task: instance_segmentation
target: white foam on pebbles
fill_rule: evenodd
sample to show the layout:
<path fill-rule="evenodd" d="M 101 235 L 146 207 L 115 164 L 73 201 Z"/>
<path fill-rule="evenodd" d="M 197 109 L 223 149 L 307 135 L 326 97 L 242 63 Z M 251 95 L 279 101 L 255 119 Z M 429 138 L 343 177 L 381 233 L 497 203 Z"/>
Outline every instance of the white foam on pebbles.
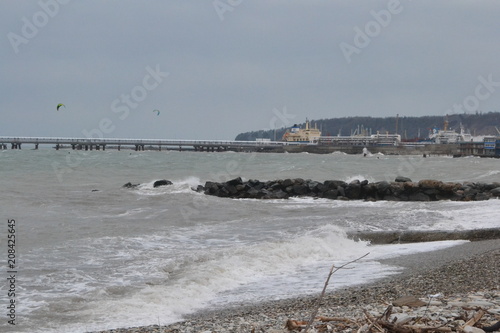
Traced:
<path fill-rule="evenodd" d="M 439 253 L 439 259 L 435 265 L 427 265 L 420 270 L 414 267 L 410 270 L 411 274 L 404 274 L 387 278 L 382 281 L 338 291 L 325 295 L 319 307 L 318 316 L 347 318 L 351 322 L 323 322 L 315 319 L 312 332 L 356 332 L 368 322 L 367 316 L 378 319 L 395 300 L 404 296 L 411 296 L 420 301 L 420 305 L 411 307 L 406 305 L 392 306 L 390 320 L 397 318 L 401 325 L 412 325 L 449 327 L 452 333 L 462 331 L 468 320 L 483 310 L 483 315 L 470 331 L 476 331 L 496 323 L 500 318 L 500 244 L 497 239 L 473 244 L 475 251 L 465 256 L 458 251 Z M 300 323 L 309 320 L 312 312 L 317 306 L 318 297 L 307 297 L 268 302 L 256 305 L 240 305 L 221 310 L 207 311 L 188 316 L 185 321 L 166 326 L 151 326 L 105 331 L 99 333 L 204 332 L 267 332 L 271 333 L 292 332 L 284 327 L 289 319 Z M 471 246 L 464 245 L 464 250 L 469 251 Z M 300 332 L 300 328 L 293 331 Z M 443 260 L 446 255 L 448 260 Z"/>

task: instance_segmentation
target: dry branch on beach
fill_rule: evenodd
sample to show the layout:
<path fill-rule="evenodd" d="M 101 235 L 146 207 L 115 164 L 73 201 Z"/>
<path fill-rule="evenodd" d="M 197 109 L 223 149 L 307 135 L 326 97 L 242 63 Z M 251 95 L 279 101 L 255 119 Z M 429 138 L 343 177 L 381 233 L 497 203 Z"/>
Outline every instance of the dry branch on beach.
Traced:
<path fill-rule="evenodd" d="M 363 310 L 364 316 L 359 318 L 317 316 L 311 328 L 315 332 L 340 332 L 373 333 L 381 332 L 388 333 L 422 333 L 445 332 L 470 333 L 495 332 L 500 330 L 500 322 L 494 323 L 500 315 L 477 306 L 471 312 L 469 307 L 465 305 L 459 307 L 445 307 L 438 309 L 435 305 L 430 312 L 427 305 L 420 306 L 420 310 L 403 305 L 399 307 L 391 304 L 385 308 L 381 315 L 375 316 L 372 311 Z M 290 319 L 285 324 L 286 329 L 291 332 L 305 332 L 310 322 Z M 443 300 L 443 304 L 455 302 L 452 300 Z M 498 307 L 500 304 L 490 304 Z M 498 293 L 495 298 L 500 298 Z M 436 310 L 441 310 L 440 314 Z"/>
<path fill-rule="evenodd" d="M 362 309 L 363 316 L 357 318 L 317 316 L 321 302 L 325 294 L 329 281 L 335 272 L 367 256 L 370 253 L 338 267 L 332 266 L 325 283 L 322 292 L 318 298 L 317 305 L 313 308 L 311 318 L 307 321 L 290 319 L 286 321 L 285 328 L 290 331 L 307 333 L 311 329 L 315 332 L 342 332 L 373 333 L 377 332 L 390 333 L 419 333 L 448 332 L 471 333 L 492 332 L 500 330 L 500 321 L 494 322 L 500 318 L 500 292 L 488 294 L 490 298 L 486 302 L 484 298 L 480 299 L 474 295 L 469 295 L 473 301 L 469 303 L 462 302 L 463 298 L 459 300 L 447 299 L 437 300 L 443 297 L 441 293 L 429 295 L 427 301 L 411 296 L 405 296 L 392 301 L 382 312 L 381 307 L 377 311 Z M 492 311 L 487 310 L 494 307 Z M 480 321 L 485 317 L 485 321 Z"/>

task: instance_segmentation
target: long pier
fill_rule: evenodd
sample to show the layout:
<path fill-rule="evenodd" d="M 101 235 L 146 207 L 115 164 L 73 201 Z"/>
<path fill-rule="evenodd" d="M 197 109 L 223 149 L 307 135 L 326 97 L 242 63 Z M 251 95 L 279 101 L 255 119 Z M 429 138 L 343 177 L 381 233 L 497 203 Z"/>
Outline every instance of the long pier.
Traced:
<path fill-rule="evenodd" d="M 287 142 L 267 141 L 237 141 L 215 140 L 179 140 L 157 139 L 129 139 L 107 138 L 74 138 L 52 137 L 0 137 L 0 149 L 18 149 L 22 149 L 23 145 L 31 144 L 34 145 L 34 149 L 38 149 L 40 145 L 51 145 L 57 150 L 65 148 L 69 148 L 75 150 L 106 150 L 106 148 L 121 150 L 122 148 L 135 149 L 135 151 L 154 150 L 179 150 L 220 152 L 227 151 L 243 151 L 280 152 L 284 151 L 284 146 L 291 144 Z"/>
<path fill-rule="evenodd" d="M 223 152 L 227 151 L 242 152 L 272 152 L 281 153 L 285 152 L 294 153 L 305 152 L 319 154 L 328 154 L 338 151 L 350 154 L 363 154 L 364 144 L 352 145 L 310 144 L 295 142 L 269 141 L 241 141 L 219 140 L 181 140 L 159 139 L 132 139 L 110 138 L 75 138 L 53 137 L 0 137 L 0 150 L 9 149 L 20 149 L 27 145 L 34 145 L 34 149 L 39 149 L 39 145 L 50 145 L 55 149 L 91 150 L 124 149 L 139 151 L 150 150 L 160 151 L 167 150 L 209 152 Z M 488 154 L 468 151 L 459 144 L 437 144 L 409 145 L 402 144 L 397 146 L 367 146 L 371 153 L 382 153 L 388 155 L 442 155 L 465 156 L 469 155 L 495 157 L 500 156 L 500 150 L 492 151 Z"/>

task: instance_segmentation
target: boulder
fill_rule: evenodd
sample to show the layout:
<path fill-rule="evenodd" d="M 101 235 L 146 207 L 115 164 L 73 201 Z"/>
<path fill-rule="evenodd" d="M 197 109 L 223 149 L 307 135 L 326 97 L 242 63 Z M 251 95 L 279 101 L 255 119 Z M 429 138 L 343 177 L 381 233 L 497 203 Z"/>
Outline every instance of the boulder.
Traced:
<path fill-rule="evenodd" d="M 402 182 L 392 182 L 394 183 L 390 183 L 389 190 L 391 194 L 397 197 L 401 195 L 405 190 L 405 188 Z"/>
<path fill-rule="evenodd" d="M 401 176 L 398 176 L 395 178 L 395 182 L 411 182 L 413 181 L 409 178 Z"/>
<path fill-rule="evenodd" d="M 140 185 L 138 184 L 133 184 L 130 182 L 129 182 L 125 184 L 121 187 L 130 188 L 134 188 Z"/>
<path fill-rule="evenodd" d="M 278 191 L 266 193 L 267 194 L 263 196 L 263 199 L 285 199 L 289 198 L 289 194 L 281 190 L 278 190 Z"/>
<path fill-rule="evenodd" d="M 417 193 L 409 195 L 408 199 L 411 201 L 430 201 L 430 197 L 426 194 L 421 192 L 419 193 Z"/>
<path fill-rule="evenodd" d="M 173 183 L 171 181 L 163 179 L 164 180 L 158 180 L 154 182 L 153 186 L 154 188 L 162 186 L 172 185 Z"/>
<path fill-rule="evenodd" d="M 489 198 L 490 198 L 488 194 L 483 192 L 482 192 L 475 194 L 474 200 L 479 201 L 489 200 Z"/>
<path fill-rule="evenodd" d="M 368 183 L 362 187 L 363 196 L 366 198 L 370 198 L 375 199 L 377 196 L 377 188 L 375 184 L 373 183 Z"/>
<path fill-rule="evenodd" d="M 237 177 L 237 178 L 227 181 L 226 184 L 233 186 L 235 186 L 243 184 L 243 182 L 241 178 L 242 177 Z"/>
<path fill-rule="evenodd" d="M 297 185 L 301 185 L 305 183 L 305 180 L 301 178 L 297 178 L 293 179 L 294 184 Z"/>
<path fill-rule="evenodd" d="M 219 187 L 218 183 L 213 182 L 209 181 L 208 180 L 205 184 L 204 189 L 204 193 L 206 194 L 215 195 L 216 191 L 217 193 L 219 189 Z"/>
<path fill-rule="evenodd" d="M 236 186 L 226 183 L 224 187 L 223 187 L 229 194 L 229 196 L 234 196 L 237 192 L 238 194 L 238 191 L 236 187 Z"/>
<path fill-rule="evenodd" d="M 375 183 L 378 194 L 382 195 L 382 196 L 386 194 L 386 192 L 390 187 L 390 183 L 386 181 L 382 181 Z"/>
<path fill-rule="evenodd" d="M 204 187 L 201 185 L 196 186 L 198 187 L 191 187 L 192 190 L 196 192 L 204 192 Z"/>
<path fill-rule="evenodd" d="M 290 186 L 294 185 L 294 181 L 291 179 L 286 179 L 282 181 L 282 184 L 283 188 L 286 188 Z"/>
<path fill-rule="evenodd" d="M 295 184 L 297 185 L 293 185 L 293 193 L 295 193 L 297 195 L 304 195 L 308 193 L 309 193 L 309 189 L 307 185 L 305 184 Z"/>
<path fill-rule="evenodd" d="M 326 192 L 328 189 L 329 188 L 322 183 L 318 183 L 315 189 L 316 192 L 320 194 Z"/>
<path fill-rule="evenodd" d="M 258 185 L 259 183 L 260 185 L 260 181 L 259 180 L 251 179 L 247 181 L 246 184 L 251 187 L 254 187 Z"/>
<path fill-rule="evenodd" d="M 322 184 L 316 181 L 311 181 L 313 180 L 306 182 L 306 186 L 307 186 L 310 192 L 314 192 L 317 193 L 318 191 L 317 189 L 318 185 Z"/>
<path fill-rule="evenodd" d="M 274 191 L 282 190 L 282 184 L 279 183 L 279 182 L 276 182 L 272 183 L 272 185 L 266 187 L 268 187 Z"/>
<path fill-rule="evenodd" d="M 327 191 L 323 193 L 322 197 L 330 199 L 337 199 L 338 193 L 338 191 L 333 189 L 331 190 L 327 190 Z"/>
<path fill-rule="evenodd" d="M 420 180 L 418 183 L 419 187 L 423 189 L 436 189 L 442 186 L 443 182 L 435 180 Z"/>
<path fill-rule="evenodd" d="M 332 189 L 337 189 L 340 185 L 340 187 L 344 187 L 347 186 L 347 183 L 343 181 L 335 180 L 326 180 L 323 184 L 329 188 Z"/>
<path fill-rule="evenodd" d="M 497 187 L 495 188 L 491 190 L 490 189 L 490 194 L 495 197 L 500 197 L 500 187 Z"/>
<path fill-rule="evenodd" d="M 344 187 L 340 186 L 337 187 L 338 196 L 344 197 L 346 196 Z"/>
<path fill-rule="evenodd" d="M 254 188 L 250 188 L 250 189 L 243 193 L 246 193 L 246 196 L 243 197 L 252 198 L 258 198 L 260 194 L 259 190 L 258 190 Z"/>
<path fill-rule="evenodd" d="M 360 199 L 361 197 L 361 185 L 359 181 L 353 181 L 355 182 L 351 182 L 345 189 L 345 196 L 349 198 L 350 199 Z"/>
<path fill-rule="evenodd" d="M 451 182 L 448 182 L 440 184 L 438 188 L 441 193 L 452 193 L 457 190 L 461 187 L 461 184 L 453 183 Z"/>
<path fill-rule="evenodd" d="M 403 184 L 403 189 L 404 187 L 405 192 L 410 193 L 414 193 L 419 191 L 419 188 L 418 183 L 414 182 L 405 182 L 401 184 Z"/>

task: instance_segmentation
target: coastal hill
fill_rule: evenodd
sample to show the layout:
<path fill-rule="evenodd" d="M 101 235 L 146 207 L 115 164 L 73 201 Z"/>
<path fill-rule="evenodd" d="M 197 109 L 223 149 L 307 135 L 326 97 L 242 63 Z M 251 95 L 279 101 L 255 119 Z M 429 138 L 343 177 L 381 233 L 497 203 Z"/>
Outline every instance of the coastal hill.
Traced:
<path fill-rule="evenodd" d="M 370 135 L 378 132 L 383 133 L 395 133 L 397 128 L 397 133 L 401 135 L 402 139 L 410 141 L 427 138 L 431 130 L 435 128 L 440 129 L 444 129 L 444 121 L 448 120 L 448 130 L 454 130 L 460 133 L 460 124 L 473 135 L 496 135 L 500 134 L 496 128 L 497 126 L 500 131 L 500 112 L 478 112 L 474 114 L 454 114 L 446 116 L 432 116 L 410 117 L 406 116 L 392 117 L 351 117 L 310 120 L 312 126 L 317 126 L 321 131 L 323 136 L 346 136 L 358 134 Z M 249 141 L 253 141 L 258 138 L 262 138 L 274 140 L 280 140 L 285 132 L 287 128 L 283 127 L 278 129 L 252 131 L 238 134 L 234 140 Z M 305 123 L 299 123 L 303 129 L 305 127 Z"/>

